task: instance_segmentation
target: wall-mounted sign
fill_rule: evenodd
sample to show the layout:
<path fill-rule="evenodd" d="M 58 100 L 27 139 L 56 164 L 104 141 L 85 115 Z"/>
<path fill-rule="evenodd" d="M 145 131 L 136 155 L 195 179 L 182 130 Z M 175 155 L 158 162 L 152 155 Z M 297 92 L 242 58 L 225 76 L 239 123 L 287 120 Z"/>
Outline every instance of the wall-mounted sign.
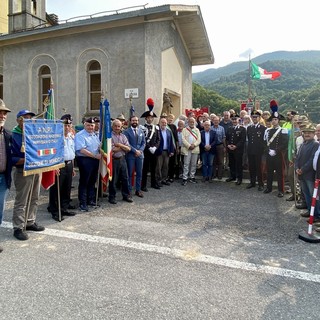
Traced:
<path fill-rule="evenodd" d="M 130 98 L 130 95 L 132 95 L 132 98 L 138 98 L 139 96 L 138 92 L 138 88 L 132 88 L 128 89 L 125 89 L 125 98 L 128 99 Z"/>

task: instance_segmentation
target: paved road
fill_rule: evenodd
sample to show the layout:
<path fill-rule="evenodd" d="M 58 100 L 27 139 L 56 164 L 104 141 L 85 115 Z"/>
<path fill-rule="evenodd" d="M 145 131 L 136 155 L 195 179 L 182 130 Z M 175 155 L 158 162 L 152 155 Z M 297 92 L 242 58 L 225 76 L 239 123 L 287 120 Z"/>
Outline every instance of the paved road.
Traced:
<path fill-rule="evenodd" d="M 189 184 L 184 187 L 176 182 L 159 190 L 150 189 L 143 200 L 135 196 L 133 205 L 122 201 L 120 194 L 118 205 L 111 205 L 104 198 L 100 208 L 68 218 L 60 223 L 52 220 L 46 210 L 47 192 L 42 192 L 38 216 L 39 222 L 47 227 L 42 233 L 31 233 L 28 241 L 22 242 L 13 238 L 11 220 L 13 190 L 10 196 L 3 226 L 0 230 L 0 240 L 5 250 L 0 256 L 1 281 L 0 288 L 0 319 L 180 319 L 318 319 L 320 315 L 319 299 L 320 281 L 320 244 L 311 244 L 298 239 L 299 231 L 308 229 L 306 220 L 299 215 L 300 211 L 295 209 L 292 203 L 276 197 L 276 192 L 266 194 L 229 183 L 216 181 L 211 184 L 207 183 Z"/>

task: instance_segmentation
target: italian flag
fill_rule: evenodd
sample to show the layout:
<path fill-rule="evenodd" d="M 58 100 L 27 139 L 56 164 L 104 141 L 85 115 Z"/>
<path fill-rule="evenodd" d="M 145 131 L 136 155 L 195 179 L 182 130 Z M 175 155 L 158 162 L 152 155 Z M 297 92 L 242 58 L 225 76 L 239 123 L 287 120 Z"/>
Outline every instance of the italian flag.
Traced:
<path fill-rule="evenodd" d="M 252 62 L 251 63 L 251 73 L 252 79 L 261 79 L 261 80 L 265 79 L 269 79 L 273 80 L 281 76 L 281 73 L 278 71 L 274 71 L 268 72 L 267 70 L 263 69 Z"/>

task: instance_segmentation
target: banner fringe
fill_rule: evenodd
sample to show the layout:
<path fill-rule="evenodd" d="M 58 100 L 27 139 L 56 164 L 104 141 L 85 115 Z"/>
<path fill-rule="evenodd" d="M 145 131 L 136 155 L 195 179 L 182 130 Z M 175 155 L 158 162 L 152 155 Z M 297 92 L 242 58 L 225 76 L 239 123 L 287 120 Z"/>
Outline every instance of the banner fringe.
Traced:
<path fill-rule="evenodd" d="M 32 170 L 25 171 L 25 169 L 23 172 L 23 176 L 27 176 L 35 174 L 39 174 L 45 172 L 47 172 L 59 169 L 63 167 L 65 167 L 65 163 L 61 163 L 50 167 L 44 168 L 40 168 Z"/>

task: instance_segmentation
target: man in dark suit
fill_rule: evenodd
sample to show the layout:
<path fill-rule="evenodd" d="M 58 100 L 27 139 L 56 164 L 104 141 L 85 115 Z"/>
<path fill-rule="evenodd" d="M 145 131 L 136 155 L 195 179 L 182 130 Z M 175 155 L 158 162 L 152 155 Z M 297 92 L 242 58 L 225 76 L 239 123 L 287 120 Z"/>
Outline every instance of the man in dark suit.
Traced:
<path fill-rule="evenodd" d="M 172 131 L 171 132 L 173 141 L 174 149 L 174 155 L 169 158 L 168 171 L 168 181 L 172 183 L 174 181 L 174 177 L 177 159 L 177 154 L 178 138 L 178 134 L 176 125 L 174 123 L 175 116 L 173 114 L 169 114 L 167 118 L 167 128 Z"/>
<path fill-rule="evenodd" d="M 216 151 L 216 132 L 212 130 L 211 129 L 211 122 L 208 120 L 203 123 L 203 130 L 201 130 L 200 157 L 201 155 L 202 165 L 202 174 L 203 178 L 202 180 L 203 182 L 207 181 L 212 182 L 212 178 L 213 162 Z"/>
<path fill-rule="evenodd" d="M 6 107 L 3 101 L 0 98 L 0 225 L 1 225 L 3 217 L 5 200 L 9 189 L 11 185 L 11 173 L 12 169 L 11 152 L 11 133 L 7 130 L 4 127 L 8 112 L 12 111 Z M 0 253 L 4 250 L 0 245 Z"/>
<path fill-rule="evenodd" d="M 247 187 L 247 189 L 253 188 L 256 184 L 256 180 L 258 180 L 258 190 L 262 191 L 264 186 L 263 182 L 262 173 L 262 156 L 265 149 L 264 136 L 265 131 L 266 127 L 260 124 L 260 120 L 261 114 L 257 111 L 253 111 L 251 116 L 253 123 L 247 127 L 247 131 L 248 145 L 247 149 L 248 161 L 250 177 L 250 183 Z"/>
<path fill-rule="evenodd" d="M 135 180 L 135 195 L 142 198 L 143 194 L 141 190 L 141 185 L 142 173 L 144 157 L 144 151 L 146 143 L 145 136 L 143 131 L 139 125 L 139 120 L 137 116 L 131 116 L 130 121 L 130 127 L 126 129 L 123 133 L 127 138 L 130 145 L 131 149 L 126 155 L 126 159 L 128 168 L 129 188 L 130 195 L 132 192 L 132 181 L 134 173 L 136 173 Z"/>
<path fill-rule="evenodd" d="M 159 123 L 160 127 L 160 143 L 159 147 L 156 151 L 157 158 L 156 177 L 158 185 L 171 185 L 167 180 L 168 176 L 168 170 L 169 158 L 174 155 L 174 148 L 171 130 L 167 129 L 167 122 L 166 118 L 161 118 Z"/>
<path fill-rule="evenodd" d="M 243 156 L 244 148 L 246 137 L 246 129 L 242 126 L 239 125 L 239 115 L 235 114 L 231 117 L 232 122 L 232 126 L 227 130 L 226 137 L 226 142 L 229 160 L 230 173 L 230 177 L 225 181 L 228 182 L 237 180 L 235 185 L 239 185 L 242 183 L 243 173 Z"/>

